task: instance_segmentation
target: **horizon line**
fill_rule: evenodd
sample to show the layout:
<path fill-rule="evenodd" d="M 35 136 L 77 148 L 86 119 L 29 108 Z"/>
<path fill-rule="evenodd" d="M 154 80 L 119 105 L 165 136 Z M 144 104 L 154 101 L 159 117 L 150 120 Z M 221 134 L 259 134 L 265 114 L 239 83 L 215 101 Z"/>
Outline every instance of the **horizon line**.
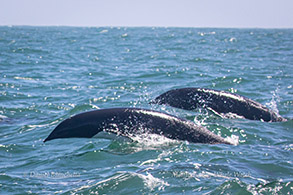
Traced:
<path fill-rule="evenodd" d="M 205 28 L 224 29 L 293 29 L 293 27 L 238 27 L 228 26 L 230 27 L 224 26 L 205 26 L 207 27 L 199 26 L 176 26 L 168 25 L 164 26 L 156 25 L 153 26 L 151 25 L 108 25 L 65 25 L 63 24 L 59 25 L 53 24 L 55 25 L 49 25 L 37 24 L 39 25 L 23 24 L 19 25 L 19 24 L 14 25 L 16 24 L 9 25 L 11 24 L 6 24 L 4 25 L 0 24 L 0 27 L 73 27 L 93 28 L 199 28 Z"/>

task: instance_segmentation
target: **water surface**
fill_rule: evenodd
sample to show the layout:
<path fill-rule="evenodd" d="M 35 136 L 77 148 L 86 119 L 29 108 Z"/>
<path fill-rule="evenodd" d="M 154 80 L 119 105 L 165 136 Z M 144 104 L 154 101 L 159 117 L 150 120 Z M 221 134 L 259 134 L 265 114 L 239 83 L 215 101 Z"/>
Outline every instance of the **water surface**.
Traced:
<path fill-rule="evenodd" d="M 292 134 L 293 126 L 293 84 L 293 29 L 225 29 L 199 28 L 86 28 L 64 27 L 0 27 L 0 191 L 4 194 L 23 194 L 27 193 L 46 194 L 96 193 L 101 194 L 207 194 L 231 193 L 262 194 L 286 194 L 292 192 L 293 184 L 292 156 L 293 144 Z M 238 140 L 238 146 L 196 144 L 171 140 L 156 136 L 137 138 L 135 142 L 94 138 L 90 139 L 59 139 L 44 143 L 43 141 L 59 122 L 71 116 L 85 111 L 111 107 L 138 107 L 151 109 L 167 113 L 193 121 L 206 127 L 216 134 Z M 187 111 L 166 106 L 148 105 L 149 101 L 164 92 L 180 87 L 202 87 L 232 92 L 248 97 L 267 106 L 289 120 L 285 122 L 269 123 L 244 119 L 234 119 L 222 118 L 204 110 Z"/>

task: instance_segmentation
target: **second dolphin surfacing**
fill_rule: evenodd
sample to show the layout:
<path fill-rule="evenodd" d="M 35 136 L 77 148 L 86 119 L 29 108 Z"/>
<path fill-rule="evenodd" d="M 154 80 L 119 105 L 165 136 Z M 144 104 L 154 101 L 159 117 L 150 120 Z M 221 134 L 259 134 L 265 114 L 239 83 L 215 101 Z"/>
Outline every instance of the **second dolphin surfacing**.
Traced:
<path fill-rule="evenodd" d="M 277 122 L 286 121 L 286 119 L 280 116 L 276 113 L 268 109 L 268 108 L 257 102 L 242 96 L 228 92 L 209 89 L 203 88 L 181 88 L 168 91 L 155 98 L 151 103 L 161 104 L 165 104 L 174 107 L 188 110 L 192 110 L 198 108 L 206 108 L 220 114 L 233 113 L 238 115 L 247 119 L 256 120 L 262 120 L 268 122 Z"/>
<path fill-rule="evenodd" d="M 145 109 L 133 108 L 111 108 L 109 109 L 103 109 L 86 112 L 78 114 L 63 121 L 58 125 L 44 141 L 44 142 L 59 138 L 64 138 L 79 137 L 90 138 L 103 131 L 112 133 L 123 136 L 130 137 L 134 135 L 146 133 L 153 134 L 158 134 L 171 139 L 184 140 L 195 143 L 218 144 L 233 144 L 225 139 L 213 133 L 204 127 L 203 126 L 199 126 L 190 121 L 167 114 L 155 111 Z"/>

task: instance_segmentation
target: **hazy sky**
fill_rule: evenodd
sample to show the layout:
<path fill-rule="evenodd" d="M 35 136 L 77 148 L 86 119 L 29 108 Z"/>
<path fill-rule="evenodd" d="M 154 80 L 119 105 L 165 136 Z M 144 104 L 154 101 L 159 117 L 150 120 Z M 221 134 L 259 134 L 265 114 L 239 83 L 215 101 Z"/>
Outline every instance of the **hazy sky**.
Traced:
<path fill-rule="evenodd" d="M 78 26 L 157 26 L 196 27 L 248 27 L 271 28 L 293 28 L 293 0 L 0 0 L 0 25 L 55 25 Z"/>

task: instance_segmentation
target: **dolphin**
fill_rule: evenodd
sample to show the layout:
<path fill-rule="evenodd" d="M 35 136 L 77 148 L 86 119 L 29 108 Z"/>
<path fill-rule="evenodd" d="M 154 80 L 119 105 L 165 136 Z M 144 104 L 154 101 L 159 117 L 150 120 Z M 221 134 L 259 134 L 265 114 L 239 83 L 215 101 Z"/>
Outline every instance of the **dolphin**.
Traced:
<path fill-rule="evenodd" d="M 223 114 L 232 113 L 245 118 L 253 120 L 260 120 L 268 122 L 277 122 L 286 121 L 286 119 L 280 116 L 275 112 L 274 112 L 263 105 L 257 102 L 237 94 L 217 90 L 202 88 L 182 88 L 178 89 L 174 89 L 166 92 L 157 97 L 149 103 L 156 104 L 163 104 L 182 109 L 191 110 L 198 108 L 206 108 L 218 114 Z"/>
<path fill-rule="evenodd" d="M 81 113 L 71 117 L 61 122 L 49 135 L 43 142 L 59 138 L 71 138 L 75 137 L 84 138 L 92 138 L 100 132 L 106 132 L 113 133 L 117 135 L 131 138 L 132 135 L 144 134 L 145 133 L 161 135 L 171 139 L 180 140 L 196 143 L 217 144 L 233 144 L 225 139 L 213 133 L 206 128 L 198 125 L 190 121 L 171 115 L 156 111 L 138 108 L 111 108 L 107 109 L 102 109 Z"/>

